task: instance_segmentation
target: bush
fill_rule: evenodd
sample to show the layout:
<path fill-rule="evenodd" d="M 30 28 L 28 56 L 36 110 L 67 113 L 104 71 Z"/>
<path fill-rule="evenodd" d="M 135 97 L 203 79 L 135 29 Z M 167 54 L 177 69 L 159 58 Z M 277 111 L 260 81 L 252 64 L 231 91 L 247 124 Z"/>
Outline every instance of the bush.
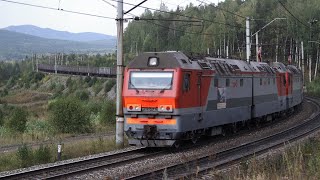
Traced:
<path fill-rule="evenodd" d="M 50 162 L 52 158 L 51 152 L 49 147 L 47 146 L 40 145 L 40 146 L 36 151 L 35 149 L 34 156 L 34 162 L 37 164 L 42 164 Z"/>
<path fill-rule="evenodd" d="M 320 78 L 316 78 L 318 79 L 313 80 L 311 83 L 307 84 L 307 93 L 314 96 L 320 96 Z"/>
<path fill-rule="evenodd" d="M 8 95 L 8 90 L 6 89 L 2 89 L 4 90 L 0 90 L 0 97 L 3 97 Z"/>
<path fill-rule="evenodd" d="M 54 91 L 58 93 L 62 93 L 62 92 L 65 88 L 66 87 L 62 84 L 60 83 L 59 82 L 56 86 Z"/>
<path fill-rule="evenodd" d="M 112 80 L 108 80 L 108 81 L 105 85 L 104 91 L 106 92 L 104 93 L 108 93 L 116 83 L 116 80 L 114 79 L 110 79 Z"/>
<path fill-rule="evenodd" d="M 66 86 L 67 88 L 71 88 L 73 84 L 73 82 L 71 78 L 72 77 L 68 77 L 68 79 L 66 81 Z"/>
<path fill-rule="evenodd" d="M 3 126 L 4 122 L 4 114 L 2 110 L 0 108 L 0 126 Z"/>
<path fill-rule="evenodd" d="M 35 164 L 42 164 L 50 162 L 52 158 L 52 154 L 49 147 L 47 146 L 39 145 L 41 146 L 37 149 L 33 151 L 31 147 L 30 147 L 25 144 L 23 144 L 23 145 L 19 147 L 17 152 L 16 155 L 18 159 L 20 162 L 20 166 L 24 168 Z"/>
<path fill-rule="evenodd" d="M 88 83 L 89 88 L 90 87 L 96 83 L 97 82 L 97 78 L 95 77 L 93 77 Z"/>
<path fill-rule="evenodd" d="M 102 82 L 98 82 L 94 85 L 93 89 L 96 96 L 100 91 L 101 91 L 103 87 L 101 83 Z"/>
<path fill-rule="evenodd" d="M 12 129 L 12 130 L 20 132 L 24 132 L 26 128 L 27 118 L 28 114 L 27 111 L 21 108 L 14 108 L 12 112 L 12 114 L 9 118 L 7 124 L 8 128 Z"/>
<path fill-rule="evenodd" d="M 10 78 L 7 83 L 6 86 L 7 89 L 9 89 L 13 87 L 16 83 L 16 81 L 15 77 L 10 77 Z"/>
<path fill-rule="evenodd" d="M 88 108 L 91 113 L 96 114 L 101 111 L 102 105 L 102 103 L 100 102 L 89 102 L 87 105 Z"/>
<path fill-rule="evenodd" d="M 45 76 L 43 73 L 38 72 L 34 72 L 33 77 L 33 82 L 38 82 L 42 80 Z"/>
<path fill-rule="evenodd" d="M 18 148 L 17 155 L 18 159 L 22 162 L 20 162 L 21 167 L 23 167 L 24 168 L 29 166 L 33 164 L 33 154 L 32 149 L 25 144 L 23 145 L 22 146 Z"/>
<path fill-rule="evenodd" d="M 59 99 L 56 101 L 51 103 L 49 107 L 49 111 L 50 115 L 49 120 L 50 122 L 53 126 L 56 131 L 63 133 L 79 133 L 90 132 L 91 128 L 90 120 L 89 118 L 89 114 L 84 106 L 84 104 L 79 100 L 78 99 L 69 97 L 70 98 L 63 99 Z"/>
<path fill-rule="evenodd" d="M 116 120 L 116 116 L 115 118 L 116 112 L 116 106 L 115 102 L 111 101 L 105 101 L 105 102 L 102 107 L 100 114 L 100 123 L 105 125 L 108 124 L 115 124 Z"/>
<path fill-rule="evenodd" d="M 89 92 L 87 91 L 81 90 L 77 90 L 75 94 L 76 98 L 80 99 L 78 100 L 87 101 L 89 98 Z"/>
<path fill-rule="evenodd" d="M 34 120 L 29 120 L 26 125 L 26 128 L 25 133 L 35 137 L 38 139 L 39 137 L 46 136 L 50 136 L 52 132 L 52 128 L 49 123 L 48 121 L 36 119 L 32 119 Z"/>
<path fill-rule="evenodd" d="M 51 91 L 55 89 L 56 87 L 56 83 L 55 82 L 51 82 L 50 87 L 49 85 L 49 90 L 51 90 Z"/>
<path fill-rule="evenodd" d="M 91 77 L 90 76 L 86 76 L 84 80 L 86 82 L 84 83 L 89 83 L 91 81 Z"/>

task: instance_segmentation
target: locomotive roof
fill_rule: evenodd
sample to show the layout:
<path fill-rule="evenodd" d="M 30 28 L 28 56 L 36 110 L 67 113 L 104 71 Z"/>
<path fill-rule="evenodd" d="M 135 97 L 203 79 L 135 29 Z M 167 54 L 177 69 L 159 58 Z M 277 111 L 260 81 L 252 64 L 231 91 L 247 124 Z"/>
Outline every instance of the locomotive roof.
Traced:
<path fill-rule="evenodd" d="M 294 74 L 301 74 L 301 71 L 295 66 L 291 65 L 287 65 L 287 69 L 288 69 Z"/>
<path fill-rule="evenodd" d="M 257 72 L 261 72 L 269 74 L 275 74 L 275 70 L 271 67 L 270 67 L 268 63 L 263 62 L 259 62 L 251 61 L 250 63 L 252 66 L 254 71 Z"/>
<path fill-rule="evenodd" d="M 284 73 L 288 71 L 289 72 L 291 71 L 289 70 L 288 70 L 284 64 L 280 62 L 273 62 L 272 65 L 273 69 L 278 72 L 280 73 Z"/>
<path fill-rule="evenodd" d="M 244 61 L 240 60 L 231 59 L 227 59 L 217 58 L 207 57 L 206 60 L 216 69 L 220 66 L 226 65 L 232 67 L 230 68 L 236 71 L 245 72 L 253 72 L 252 66 Z"/>
<path fill-rule="evenodd" d="M 256 62 L 252 61 L 248 64 L 246 61 L 233 59 L 215 58 L 209 57 L 193 59 L 192 60 L 182 52 L 174 52 L 149 52 L 143 53 L 135 57 L 127 66 L 129 68 L 135 68 L 162 69 L 171 68 L 171 69 L 179 67 L 185 69 L 202 69 L 215 70 L 215 73 L 222 75 L 231 75 L 235 73 L 256 73 L 275 74 L 275 72 L 285 73 L 286 72 L 290 72 L 298 75 L 301 71 L 294 66 L 290 65 L 286 67 L 283 63 L 279 62 L 273 62 L 271 67 L 268 63 L 262 62 Z M 155 66 L 150 66 L 149 63 L 150 58 L 155 58 L 158 60 L 158 64 Z"/>
<path fill-rule="evenodd" d="M 175 68 L 179 67 L 187 69 L 201 69 L 200 65 L 197 63 L 189 59 L 184 53 L 180 52 L 147 52 L 139 55 L 134 58 L 127 66 L 129 68 L 137 68 L 160 69 L 171 68 Z M 159 62 L 157 66 L 150 66 L 148 65 L 150 57 L 151 58 L 157 58 Z"/>

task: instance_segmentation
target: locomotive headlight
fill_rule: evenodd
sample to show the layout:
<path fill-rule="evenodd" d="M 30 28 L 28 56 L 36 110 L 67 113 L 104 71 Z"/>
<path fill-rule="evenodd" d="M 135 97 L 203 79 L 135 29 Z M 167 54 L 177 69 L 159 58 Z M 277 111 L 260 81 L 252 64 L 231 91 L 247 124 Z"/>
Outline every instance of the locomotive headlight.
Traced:
<path fill-rule="evenodd" d="M 172 105 L 161 105 L 158 107 L 158 111 L 161 112 L 173 112 L 173 110 Z"/>
<path fill-rule="evenodd" d="M 128 104 L 127 106 L 127 110 L 130 111 L 141 111 L 141 105 L 139 104 Z"/>
<path fill-rule="evenodd" d="M 148 61 L 148 66 L 158 66 L 159 62 L 159 59 L 156 57 L 150 57 Z"/>

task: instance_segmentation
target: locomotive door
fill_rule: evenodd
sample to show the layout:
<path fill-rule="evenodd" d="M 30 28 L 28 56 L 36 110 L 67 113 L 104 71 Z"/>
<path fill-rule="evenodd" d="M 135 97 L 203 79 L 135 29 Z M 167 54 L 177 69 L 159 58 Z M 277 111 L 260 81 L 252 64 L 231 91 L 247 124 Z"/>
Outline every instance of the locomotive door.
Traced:
<path fill-rule="evenodd" d="M 202 120 L 203 107 L 202 106 L 202 100 L 201 85 L 202 82 L 201 81 L 202 76 L 202 72 L 198 72 L 197 75 L 197 90 L 198 88 L 197 92 L 198 96 L 199 107 L 201 107 L 201 112 L 199 112 L 199 120 Z"/>
<path fill-rule="evenodd" d="M 284 104 L 284 102 L 286 106 L 286 102 L 283 101 L 287 101 L 285 100 L 287 99 L 282 97 L 284 96 L 286 97 L 286 81 L 285 74 L 280 74 L 280 94 L 281 98 L 280 103 L 282 107 Z"/>
<path fill-rule="evenodd" d="M 286 104 L 287 107 L 285 108 L 289 108 L 291 103 L 293 103 L 292 93 L 293 89 L 292 78 L 292 74 L 287 72 L 285 77 L 286 79 Z"/>

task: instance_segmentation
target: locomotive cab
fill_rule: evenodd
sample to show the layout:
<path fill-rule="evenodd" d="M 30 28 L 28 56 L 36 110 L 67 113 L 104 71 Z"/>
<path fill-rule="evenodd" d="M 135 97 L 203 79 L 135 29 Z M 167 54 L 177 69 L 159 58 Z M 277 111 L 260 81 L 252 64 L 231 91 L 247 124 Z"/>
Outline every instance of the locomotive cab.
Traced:
<path fill-rule="evenodd" d="M 179 115 L 176 110 L 178 85 L 181 81 L 180 80 L 179 66 L 173 57 L 165 53 L 147 53 L 133 59 L 130 64 L 126 67 L 124 76 L 123 97 L 123 106 L 125 121 L 125 130 L 126 134 L 129 138 L 129 144 L 133 145 L 150 146 L 172 146 L 179 135 L 177 119 Z"/>

